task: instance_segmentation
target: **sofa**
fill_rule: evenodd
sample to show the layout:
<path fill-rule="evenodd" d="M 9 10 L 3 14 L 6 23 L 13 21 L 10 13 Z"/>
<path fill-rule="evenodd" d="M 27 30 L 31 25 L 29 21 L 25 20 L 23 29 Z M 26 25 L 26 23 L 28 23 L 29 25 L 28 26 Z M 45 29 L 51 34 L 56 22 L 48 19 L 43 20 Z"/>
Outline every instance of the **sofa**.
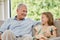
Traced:
<path fill-rule="evenodd" d="M 56 40 L 54 39 L 59 40 L 60 40 L 60 20 L 55 20 L 55 22 L 54 23 L 57 29 L 57 35 L 58 33 L 57 37 L 58 36 L 57 38 L 53 38 L 53 40 Z M 1 20 L 0 20 L 0 26 L 5 22 Z M 50 40 L 52 40 L 51 38 Z"/>
<path fill-rule="evenodd" d="M 60 34 L 60 20 L 56 20 L 54 23 L 57 29 L 57 34 L 59 35 L 57 35 L 59 38 Z"/>

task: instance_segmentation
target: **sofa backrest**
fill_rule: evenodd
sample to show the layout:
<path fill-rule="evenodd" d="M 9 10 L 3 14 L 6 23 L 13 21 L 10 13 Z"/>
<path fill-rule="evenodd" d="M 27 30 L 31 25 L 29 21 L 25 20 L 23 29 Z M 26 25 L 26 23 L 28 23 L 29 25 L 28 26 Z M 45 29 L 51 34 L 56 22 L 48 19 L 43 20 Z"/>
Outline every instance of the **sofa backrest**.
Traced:
<path fill-rule="evenodd" d="M 4 22 L 5 21 L 0 20 L 0 27 Z"/>
<path fill-rule="evenodd" d="M 55 22 L 54 23 L 57 28 L 57 33 L 59 37 L 60 35 L 60 20 L 55 20 Z M 5 22 L 1 20 L 0 20 L 0 26 Z"/>
<path fill-rule="evenodd" d="M 57 33 L 59 37 L 60 35 L 60 20 L 55 20 L 55 22 L 54 23 L 57 29 Z"/>

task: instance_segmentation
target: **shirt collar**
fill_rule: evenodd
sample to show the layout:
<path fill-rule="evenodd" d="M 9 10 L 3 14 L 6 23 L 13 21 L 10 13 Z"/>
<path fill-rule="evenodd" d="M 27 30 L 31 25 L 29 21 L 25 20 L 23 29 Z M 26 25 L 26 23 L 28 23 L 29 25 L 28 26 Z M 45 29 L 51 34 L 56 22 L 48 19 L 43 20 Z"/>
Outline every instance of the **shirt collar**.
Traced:
<path fill-rule="evenodd" d="M 16 16 L 15 15 L 14 20 L 18 20 L 16 18 L 18 17 Z"/>
<path fill-rule="evenodd" d="M 17 14 L 14 18 L 14 20 L 17 20 Z M 26 18 L 22 19 L 25 20 L 25 19 Z"/>

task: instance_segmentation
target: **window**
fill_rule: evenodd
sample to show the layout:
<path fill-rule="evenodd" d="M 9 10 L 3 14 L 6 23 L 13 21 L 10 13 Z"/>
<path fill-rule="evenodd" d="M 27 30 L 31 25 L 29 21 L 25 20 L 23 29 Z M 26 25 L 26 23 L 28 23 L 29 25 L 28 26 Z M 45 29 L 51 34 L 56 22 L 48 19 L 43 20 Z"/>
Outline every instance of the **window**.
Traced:
<path fill-rule="evenodd" d="M 0 20 L 4 20 L 10 18 L 10 16 L 9 13 L 10 15 L 9 8 L 9 0 L 0 0 Z"/>
<path fill-rule="evenodd" d="M 60 0 L 17 0 L 19 1 L 15 0 L 11 0 L 11 17 L 13 18 L 16 14 L 16 9 L 18 4 L 21 3 L 25 3 L 27 5 L 28 9 L 28 13 L 27 17 L 31 18 L 35 20 L 40 20 L 41 13 L 45 11 L 49 11 L 53 14 L 55 19 L 60 17 Z"/>

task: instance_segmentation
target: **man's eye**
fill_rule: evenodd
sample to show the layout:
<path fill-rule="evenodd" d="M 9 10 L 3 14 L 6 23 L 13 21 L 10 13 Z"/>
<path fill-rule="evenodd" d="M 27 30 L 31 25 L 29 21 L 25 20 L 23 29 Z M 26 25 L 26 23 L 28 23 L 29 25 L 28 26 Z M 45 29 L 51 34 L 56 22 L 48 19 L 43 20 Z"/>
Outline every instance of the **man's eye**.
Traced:
<path fill-rule="evenodd" d="M 24 10 L 23 10 L 23 12 L 28 12 Z"/>

